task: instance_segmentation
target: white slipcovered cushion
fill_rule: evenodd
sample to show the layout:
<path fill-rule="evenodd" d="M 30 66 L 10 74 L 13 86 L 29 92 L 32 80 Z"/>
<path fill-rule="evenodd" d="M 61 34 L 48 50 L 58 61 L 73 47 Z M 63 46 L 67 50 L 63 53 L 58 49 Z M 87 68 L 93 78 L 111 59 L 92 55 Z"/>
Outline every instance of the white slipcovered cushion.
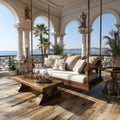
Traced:
<path fill-rule="evenodd" d="M 45 67 L 50 67 L 51 69 L 54 65 L 54 60 L 49 58 L 45 58 L 45 64 L 44 62 Z"/>
<path fill-rule="evenodd" d="M 71 56 L 67 58 L 65 63 L 66 65 L 66 70 L 73 70 L 73 68 L 77 61 L 81 58 L 80 55 L 73 55 L 75 56 Z"/>
<path fill-rule="evenodd" d="M 77 61 L 73 69 L 74 72 L 81 73 L 84 69 L 86 61 L 81 59 Z"/>
<path fill-rule="evenodd" d="M 54 77 L 66 80 L 71 81 L 82 83 L 86 83 L 86 77 L 88 77 L 84 74 L 79 74 L 73 71 L 68 71 L 64 70 L 66 71 L 54 70 L 51 68 L 34 68 L 33 71 L 36 72 L 40 71 L 41 75 L 46 69 L 48 71 L 49 75 Z M 89 77 L 89 79 L 90 81 L 97 78 L 97 74 L 95 73 L 91 73 Z"/>
<path fill-rule="evenodd" d="M 65 59 L 60 59 L 62 60 L 56 59 L 55 62 L 53 69 L 56 70 L 65 70 Z"/>

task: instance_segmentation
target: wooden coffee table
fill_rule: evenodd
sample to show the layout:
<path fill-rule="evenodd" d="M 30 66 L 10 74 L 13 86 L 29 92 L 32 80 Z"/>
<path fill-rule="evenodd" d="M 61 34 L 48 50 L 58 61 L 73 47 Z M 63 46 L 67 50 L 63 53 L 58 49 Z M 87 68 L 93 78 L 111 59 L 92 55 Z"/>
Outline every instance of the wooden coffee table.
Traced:
<path fill-rule="evenodd" d="M 53 99 L 57 97 L 61 96 L 60 90 L 59 92 L 57 88 L 57 87 L 63 85 L 63 82 L 58 80 L 53 79 L 51 83 L 37 83 L 31 78 L 26 78 L 22 75 L 20 75 L 18 76 L 12 77 L 13 79 L 20 83 L 20 86 L 18 90 L 20 92 L 25 91 L 30 88 L 32 88 L 32 89 L 40 92 L 39 96 L 37 97 L 36 102 L 39 106 L 40 105 L 46 102 L 51 99 Z"/>

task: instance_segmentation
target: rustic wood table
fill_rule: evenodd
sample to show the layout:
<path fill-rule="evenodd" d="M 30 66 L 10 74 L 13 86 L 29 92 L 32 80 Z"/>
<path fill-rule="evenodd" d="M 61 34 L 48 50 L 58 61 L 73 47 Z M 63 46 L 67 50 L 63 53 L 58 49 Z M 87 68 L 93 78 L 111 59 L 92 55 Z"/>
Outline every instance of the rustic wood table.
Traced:
<path fill-rule="evenodd" d="M 26 78 L 22 75 L 20 75 L 18 76 L 12 77 L 13 79 L 20 83 L 20 85 L 18 91 L 20 92 L 25 91 L 30 88 L 32 88 L 32 89 L 37 91 L 40 92 L 39 96 L 37 97 L 36 102 L 39 106 L 40 105 L 50 100 L 51 99 L 53 99 L 57 97 L 61 96 L 60 90 L 59 92 L 57 88 L 59 88 L 57 87 L 63 85 L 63 82 L 58 80 L 53 79 L 51 83 L 39 83 L 35 82 L 32 78 Z"/>
<path fill-rule="evenodd" d="M 118 81 L 117 74 L 120 74 L 120 69 L 109 67 L 111 68 L 105 68 L 104 71 L 110 73 L 111 74 L 111 78 L 105 83 L 105 86 L 103 90 L 103 93 L 107 94 L 107 102 L 110 102 L 111 97 L 115 96 L 116 97 L 119 99 L 120 97 L 120 82 Z"/>

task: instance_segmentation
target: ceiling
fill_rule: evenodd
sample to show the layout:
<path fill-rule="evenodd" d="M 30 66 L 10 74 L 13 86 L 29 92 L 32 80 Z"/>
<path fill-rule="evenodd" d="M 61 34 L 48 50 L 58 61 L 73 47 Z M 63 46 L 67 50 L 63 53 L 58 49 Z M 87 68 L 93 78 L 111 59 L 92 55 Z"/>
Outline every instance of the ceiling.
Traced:
<path fill-rule="evenodd" d="M 35 2 L 41 4 L 46 4 L 51 6 L 52 7 L 60 9 L 70 8 L 69 7 L 78 3 L 84 2 L 87 0 L 33 0 L 33 2 L 37 1 Z"/>
<path fill-rule="evenodd" d="M 88 0 L 32 0 L 32 1 L 33 6 L 39 9 L 43 9 L 47 11 L 48 9 L 48 5 L 50 6 L 50 10 L 53 12 L 51 13 L 58 14 L 58 11 L 62 12 L 61 13 L 61 15 L 67 15 L 71 14 L 71 10 L 72 12 L 81 11 L 87 9 L 88 4 Z M 100 0 L 90 0 L 90 3 L 91 7 L 98 6 L 100 5 Z M 104 5 L 105 4 L 106 4 L 114 0 L 102 0 Z M 30 2 L 31 0 L 20 0 L 25 3 L 30 4 Z M 113 1 L 118 1 L 116 0 L 115 0 Z"/>

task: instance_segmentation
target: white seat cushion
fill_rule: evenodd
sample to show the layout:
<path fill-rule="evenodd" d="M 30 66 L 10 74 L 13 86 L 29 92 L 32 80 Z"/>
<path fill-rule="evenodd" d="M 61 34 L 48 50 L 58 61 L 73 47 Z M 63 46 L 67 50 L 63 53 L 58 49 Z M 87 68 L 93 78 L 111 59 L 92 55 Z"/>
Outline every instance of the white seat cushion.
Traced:
<path fill-rule="evenodd" d="M 54 70 L 51 68 L 34 68 L 33 71 L 35 72 L 40 71 L 40 73 L 43 73 L 46 69 L 48 71 L 49 75 L 54 77 L 66 80 L 71 81 L 79 82 L 82 83 L 86 83 L 86 75 L 84 74 L 79 74 L 75 72 L 71 71 L 65 71 L 67 70 L 64 71 Z M 97 74 L 95 73 L 91 73 L 91 76 L 90 74 L 89 79 L 90 81 L 97 78 Z"/>

